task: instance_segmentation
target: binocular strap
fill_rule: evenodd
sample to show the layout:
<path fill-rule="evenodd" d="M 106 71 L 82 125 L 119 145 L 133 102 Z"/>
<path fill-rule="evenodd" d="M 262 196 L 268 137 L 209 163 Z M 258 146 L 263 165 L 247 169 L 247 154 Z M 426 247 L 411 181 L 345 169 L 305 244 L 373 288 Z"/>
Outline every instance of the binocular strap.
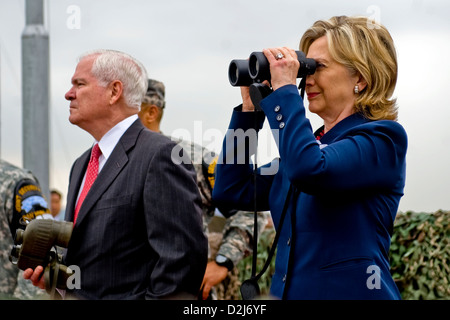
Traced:
<path fill-rule="evenodd" d="M 257 282 L 266 271 L 270 264 L 276 249 L 278 240 L 280 235 L 286 214 L 291 195 L 293 191 L 293 187 L 291 184 L 289 189 L 280 219 L 279 224 L 276 230 L 276 234 L 270 250 L 269 255 L 261 271 L 255 276 L 256 270 L 257 244 L 257 234 L 258 230 L 256 221 L 254 227 L 253 257 L 252 274 L 251 278 L 243 282 L 240 289 L 243 300 L 251 300 L 256 298 L 260 293 L 259 286 Z M 255 209 L 255 217 L 257 217 L 257 213 Z"/>
<path fill-rule="evenodd" d="M 55 300 L 56 289 L 60 266 L 56 259 L 53 259 L 53 260 L 45 269 L 44 275 L 45 283 L 46 290 L 52 300 Z"/>

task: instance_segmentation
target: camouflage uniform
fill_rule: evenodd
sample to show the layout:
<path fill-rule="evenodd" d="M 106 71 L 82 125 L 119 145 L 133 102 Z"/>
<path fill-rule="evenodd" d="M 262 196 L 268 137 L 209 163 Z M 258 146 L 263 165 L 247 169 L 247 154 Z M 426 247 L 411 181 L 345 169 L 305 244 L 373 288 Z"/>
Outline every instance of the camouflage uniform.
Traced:
<path fill-rule="evenodd" d="M 197 174 L 197 185 L 201 195 L 202 200 L 203 220 L 204 231 L 208 238 L 209 250 L 209 261 L 213 261 L 218 254 L 223 255 L 232 261 L 235 266 L 244 258 L 252 253 L 252 244 L 254 220 L 254 213 L 245 211 L 237 211 L 230 217 L 226 219 L 222 230 L 218 232 L 210 232 L 210 225 L 216 213 L 216 208 L 212 202 L 212 189 L 214 185 L 214 171 L 217 158 L 214 154 L 197 144 L 181 140 L 175 140 L 184 151 L 188 152 Z M 227 279 L 210 293 L 217 299 L 225 299 L 223 298 L 235 299 L 239 299 L 238 288 L 237 268 L 235 267 L 229 273 Z M 259 235 L 267 224 L 267 218 L 261 211 L 258 215 L 258 233 Z"/>
<path fill-rule="evenodd" d="M 228 274 L 228 278 L 223 281 L 216 289 L 216 293 L 212 291 L 212 295 L 219 299 L 229 298 L 230 299 L 239 299 L 238 291 L 234 290 L 239 286 L 237 278 L 237 270 L 236 265 L 244 258 L 252 253 L 252 244 L 254 220 L 254 212 L 238 211 L 229 218 L 226 219 L 223 229 L 219 232 L 210 232 L 210 223 L 215 216 L 216 208 L 212 202 L 212 189 L 214 186 L 214 177 L 216 161 L 218 157 L 212 152 L 197 144 L 179 139 L 172 138 L 183 150 L 174 150 L 174 154 L 180 157 L 179 159 L 184 159 L 193 163 L 197 176 L 197 184 L 202 199 L 203 221 L 204 230 L 209 240 L 209 261 L 213 261 L 218 254 L 225 256 L 233 262 L 234 268 Z M 165 88 L 163 83 L 155 80 L 149 79 L 149 85 L 148 90 L 143 102 L 149 104 L 154 104 L 161 108 L 165 108 Z M 258 213 L 258 233 L 262 232 L 267 223 L 267 217 L 262 213 Z"/>
<path fill-rule="evenodd" d="M 36 178 L 28 171 L 17 167 L 3 160 L 0 160 L 0 299 L 18 299 L 47 298 L 47 296 L 42 290 L 35 287 L 28 281 L 23 279 L 21 270 L 10 262 L 9 257 L 13 243 L 16 228 L 21 227 L 20 219 L 32 219 L 38 216 L 47 218 L 51 217 L 47 203 L 44 198 Z"/>

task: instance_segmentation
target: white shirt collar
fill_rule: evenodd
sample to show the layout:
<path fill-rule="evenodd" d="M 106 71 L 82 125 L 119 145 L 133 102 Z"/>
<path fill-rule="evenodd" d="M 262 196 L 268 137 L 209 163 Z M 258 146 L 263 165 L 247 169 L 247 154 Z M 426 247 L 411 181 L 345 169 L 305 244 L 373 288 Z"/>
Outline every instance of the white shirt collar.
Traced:
<path fill-rule="evenodd" d="M 135 114 L 123 120 L 117 124 L 104 135 L 99 142 L 95 141 L 95 143 L 98 143 L 102 154 L 99 159 L 99 172 L 103 166 L 106 162 L 120 139 L 127 129 L 138 119 L 138 115 Z"/>

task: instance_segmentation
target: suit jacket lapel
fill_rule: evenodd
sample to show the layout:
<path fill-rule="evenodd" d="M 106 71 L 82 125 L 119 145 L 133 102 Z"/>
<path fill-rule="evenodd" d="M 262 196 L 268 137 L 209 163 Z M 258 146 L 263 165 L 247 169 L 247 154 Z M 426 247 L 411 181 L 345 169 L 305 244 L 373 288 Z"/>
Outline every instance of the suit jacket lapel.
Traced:
<path fill-rule="evenodd" d="M 73 222 L 74 217 L 74 210 L 76 203 L 77 198 L 82 181 L 87 168 L 91 152 L 91 149 L 87 150 L 74 164 L 71 170 L 67 199 L 65 220 Z"/>
<path fill-rule="evenodd" d="M 338 123 L 328 132 L 320 139 L 320 142 L 324 144 L 329 144 L 333 142 L 342 134 L 346 132 L 351 128 L 371 121 L 365 118 L 359 113 L 354 113 Z"/>
<path fill-rule="evenodd" d="M 105 192 L 118 175 L 128 163 L 128 152 L 136 143 L 139 133 L 144 128 L 139 119 L 137 119 L 123 135 L 117 144 L 95 181 L 86 197 L 79 211 L 77 219 L 77 225 L 79 225 L 99 199 Z M 87 166 L 87 163 L 80 175 L 80 181 L 77 190 L 79 190 L 80 185 Z M 78 192 L 75 195 L 75 201 L 78 194 Z M 74 209 L 75 204 L 74 202 L 73 207 Z M 73 219 L 73 212 L 72 214 L 72 221 Z"/>

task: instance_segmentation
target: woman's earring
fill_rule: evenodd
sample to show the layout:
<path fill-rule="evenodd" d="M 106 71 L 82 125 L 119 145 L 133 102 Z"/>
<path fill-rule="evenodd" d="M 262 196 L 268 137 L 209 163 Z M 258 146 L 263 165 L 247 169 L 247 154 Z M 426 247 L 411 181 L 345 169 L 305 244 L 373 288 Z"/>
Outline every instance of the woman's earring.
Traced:
<path fill-rule="evenodd" d="M 356 85 L 354 88 L 354 93 L 357 94 L 359 93 L 359 87 Z"/>

